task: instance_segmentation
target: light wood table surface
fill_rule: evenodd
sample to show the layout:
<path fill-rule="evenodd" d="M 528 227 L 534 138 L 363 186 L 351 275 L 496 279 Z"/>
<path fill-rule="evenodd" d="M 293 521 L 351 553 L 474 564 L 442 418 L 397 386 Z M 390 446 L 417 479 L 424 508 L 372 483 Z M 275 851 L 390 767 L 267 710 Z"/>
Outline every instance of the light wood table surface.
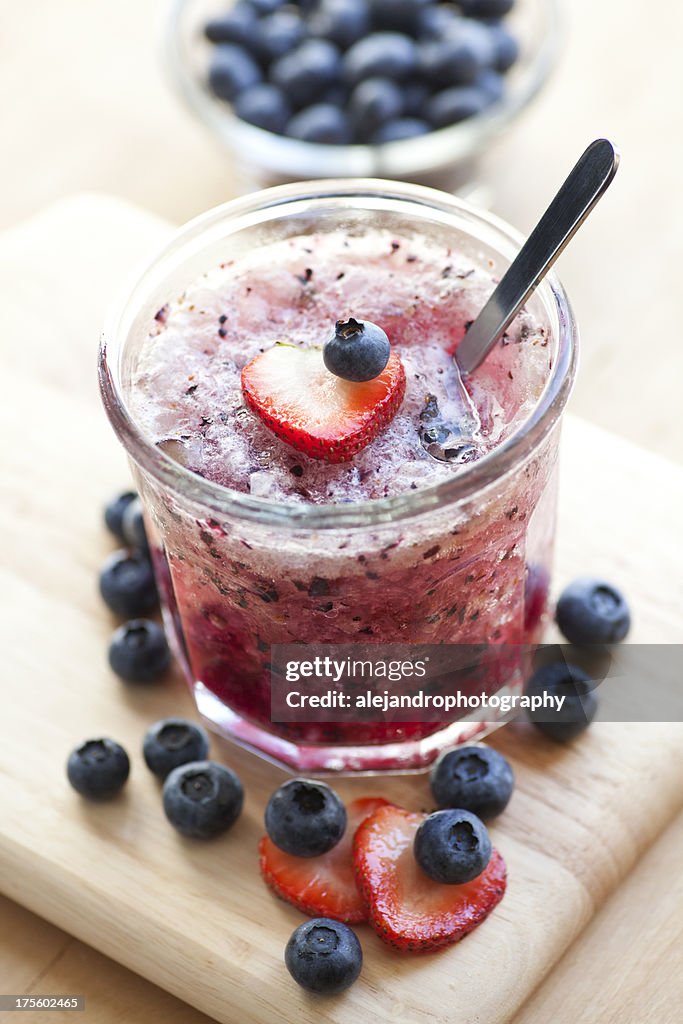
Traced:
<path fill-rule="evenodd" d="M 679 103 L 683 88 L 683 6 L 670 4 L 665 11 L 631 0 L 573 0 L 567 3 L 568 45 L 554 79 L 514 132 L 486 159 L 483 179 L 495 188 L 495 210 L 526 230 L 587 140 L 604 133 L 618 141 L 624 158 L 615 187 L 562 260 L 560 268 L 582 326 L 583 363 L 571 410 L 670 458 L 683 462 L 683 434 L 680 417 L 683 370 L 679 301 L 683 246 L 683 193 L 679 181 L 683 150 Z M 66 5 L 37 0 L 0 0 L 0 134 L 3 150 L 0 228 L 16 224 L 56 197 L 87 189 L 118 193 L 177 222 L 233 195 L 234 182 L 220 151 L 169 94 L 157 61 L 159 26 L 164 4 L 153 0 L 72 0 Z M 680 817 L 648 853 L 516 1018 L 515 1024 L 604 1024 L 627 1021 L 639 1024 L 677 1024 L 683 1004 L 683 894 L 680 869 L 683 823 Z M 87 1024 L 198 1023 L 208 1019 L 7 900 L 0 899 L 0 992 L 88 992 Z M 24 1014 L 23 1021 L 46 1021 L 45 1015 Z"/>

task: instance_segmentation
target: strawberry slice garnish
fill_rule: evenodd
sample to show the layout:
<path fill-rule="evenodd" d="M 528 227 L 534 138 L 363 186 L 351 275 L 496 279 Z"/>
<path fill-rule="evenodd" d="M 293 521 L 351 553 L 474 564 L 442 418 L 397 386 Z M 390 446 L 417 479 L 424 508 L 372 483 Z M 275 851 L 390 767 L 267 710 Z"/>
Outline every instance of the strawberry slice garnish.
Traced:
<path fill-rule="evenodd" d="M 399 950 L 417 952 L 433 950 L 458 941 L 483 921 L 502 898 L 506 887 L 506 870 L 504 861 L 495 848 L 485 870 L 473 881 L 460 885 L 447 885 L 432 881 L 421 869 L 414 858 L 413 843 L 416 831 L 427 815 L 420 813 L 412 813 L 391 804 L 379 808 L 361 824 L 356 833 L 353 845 L 353 857 L 358 887 L 367 905 L 369 922 L 383 940 Z"/>
<path fill-rule="evenodd" d="M 404 398 L 406 383 L 405 371 L 398 355 L 392 353 L 384 370 L 372 380 L 361 382 L 347 381 L 326 370 L 320 349 L 300 349 L 287 345 L 277 345 L 255 358 L 243 368 L 241 378 L 243 394 L 247 404 L 275 434 L 288 444 L 314 458 L 336 463 L 347 461 L 369 444 L 392 420 Z"/>
<path fill-rule="evenodd" d="M 259 847 L 261 875 L 276 894 L 310 916 L 331 918 L 347 923 L 359 923 L 367 920 L 367 912 L 356 885 L 352 859 L 352 847 L 354 835 L 359 825 L 379 808 L 388 803 L 382 798 L 367 797 L 354 800 L 347 806 L 347 825 L 344 836 L 334 848 L 324 855 L 310 858 L 297 857 L 280 850 L 267 835 L 260 840 Z"/>

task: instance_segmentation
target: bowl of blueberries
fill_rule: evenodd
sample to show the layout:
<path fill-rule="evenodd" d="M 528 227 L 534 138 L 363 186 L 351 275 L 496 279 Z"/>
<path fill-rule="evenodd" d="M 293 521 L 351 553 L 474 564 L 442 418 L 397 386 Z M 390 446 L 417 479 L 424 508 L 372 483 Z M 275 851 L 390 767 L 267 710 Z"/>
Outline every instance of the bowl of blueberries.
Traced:
<path fill-rule="evenodd" d="M 525 108 L 542 86 L 555 62 L 560 37 L 557 0 L 293 0 L 172 0 L 167 27 L 167 59 L 173 80 L 184 101 L 227 148 L 246 188 L 258 188 L 295 180 L 360 177 L 406 180 L 454 191 L 476 178 L 476 158 Z"/>

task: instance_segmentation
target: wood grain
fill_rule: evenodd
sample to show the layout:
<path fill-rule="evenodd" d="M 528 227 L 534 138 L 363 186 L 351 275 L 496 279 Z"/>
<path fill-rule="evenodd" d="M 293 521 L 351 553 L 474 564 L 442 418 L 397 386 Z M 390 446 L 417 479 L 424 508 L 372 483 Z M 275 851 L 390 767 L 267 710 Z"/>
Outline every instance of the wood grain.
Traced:
<path fill-rule="evenodd" d="M 683 842 L 683 816 L 679 816 L 660 840 L 643 858 L 624 885 L 620 886 L 599 914 L 570 949 L 549 977 L 515 1017 L 513 1024 L 536 1024 L 540 1021 L 566 1021 L 575 1024 L 622 1024 L 625 1020 L 644 1024 L 678 1024 L 683 1003 L 683 979 L 681 945 L 683 937 L 683 876 L 678 868 Z"/>
<path fill-rule="evenodd" d="M 278 1018 L 317 1021 L 320 1008 L 291 984 L 280 961 L 286 939 L 301 918 L 294 910 L 272 899 L 258 879 L 255 851 L 265 800 L 283 775 L 252 756 L 216 739 L 213 754 L 233 765 L 244 779 L 248 795 L 244 815 L 229 835 L 206 846 L 182 840 L 165 825 L 157 784 L 140 763 L 139 746 L 147 723 L 170 712 L 191 713 L 189 697 L 177 675 L 168 685 L 137 690 L 124 689 L 105 668 L 103 653 L 112 623 L 95 596 L 95 571 L 109 545 L 99 521 L 100 501 L 125 478 L 123 459 L 100 410 L 94 383 L 94 358 L 101 311 L 137 262 L 168 230 L 165 225 L 119 202 L 93 198 L 63 203 L 0 242 L 0 335 L 6 340 L 6 400 L 0 409 L 0 428 L 8 438 L 19 424 L 21 444 L 5 448 L 7 496 L 0 517 L 5 542 L 0 558 L 0 585 L 8 601 L 1 625 L 6 674 L 0 771 L 5 779 L 0 836 L 0 883 L 3 893 L 220 1020 L 268 1024 Z M 560 750 L 519 725 L 500 732 L 493 741 L 512 758 L 519 779 L 514 803 L 492 832 L 510 867 L 510 890 L 497 913 L 462 945 L 432 957 L 401 959 L 360 928 L 366 959 L 362 983 L 325 1009 L 330 1023 L 395 1016 L 407 1024 L 454 1019 L 443 1010 L 457 1002 L 460 1021 L 503 1022 L 513 1014 L 681 805 L 680 725 L 598 725 L 574 747 Z M 647 642 L 680 640 L 683 628 L 675 609 L 683 577 L 676 510 L 683 504 L 683 472 L 579 421 L 568 421 L 565 439 L 558 581 L 586 568 L 615 574 L 633 598 L 636 614 L 635 639 Z M 102 732 L 118 737 L 131 751 L 134 771 L 124 796 L 107 806 L 88 806 L 73 796 L 62 773 L 66 753 L 82 736 Z M 344 796 L 377 791 L 414 809 L 430 804 L 424 777 L 348 781 L 339 784 Z M 650 529 L 656 493 L 657 529 Z"/>

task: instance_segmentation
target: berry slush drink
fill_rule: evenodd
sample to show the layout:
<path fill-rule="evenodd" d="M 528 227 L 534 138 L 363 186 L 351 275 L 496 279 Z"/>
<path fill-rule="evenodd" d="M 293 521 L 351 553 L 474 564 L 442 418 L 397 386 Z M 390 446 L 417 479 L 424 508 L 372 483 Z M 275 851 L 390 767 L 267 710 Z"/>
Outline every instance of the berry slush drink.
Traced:
<path fill-rule="evenodd" d="M 409 186 L 381 190 L 346 184 L 315 195 L 300 185 L 230 204 L 182 234 L 129 305 L 117 332 L 126 339 L 118 365 L 105 345 L 101 377 L 106 406 L 133 458 L 134 471 L 147 511 L 167 622 L 202 713 L 232 737 L 300 770 L 401 768 L 426 765 L 442 747 L 490 726 L 465 720 L 454 723 L 272 723 L 270 709 L 271 644 L 426 643 L 520 643 L 538 640 L 543 625 L 553 537 L 558 419 L 573 375 L 573 323 L 560 286 L 543 286 L 496 351 L 462 388 L 451 355 L 516 248 L 501 229 L 465 209 L 451 197 Z M 348 384 L 318 366 L 319 349 L 336 321 L 354 317 L 381 325 L 405 374 L 405 394 L 390 422 L 372 425 L 373 408 L 361 410 L 374 438 L 346 461 L 335 464 L 310 456 L 301 440 L 299 418 L 325 423 L 325 443 L 344 427 L 338 409 L 346 400 Z M 255 360 L 269 360 L 278 346 L 271 390 L 246 406 L 242 384 Z M 446 462 L 427 454 L 444 423 L 463 430 L 463 445 L 450 445 Z M 493 672 L 487 690 L 520 684 Z M 286 420 L 279 437 L 273 429 L 273 416 Z"/>

